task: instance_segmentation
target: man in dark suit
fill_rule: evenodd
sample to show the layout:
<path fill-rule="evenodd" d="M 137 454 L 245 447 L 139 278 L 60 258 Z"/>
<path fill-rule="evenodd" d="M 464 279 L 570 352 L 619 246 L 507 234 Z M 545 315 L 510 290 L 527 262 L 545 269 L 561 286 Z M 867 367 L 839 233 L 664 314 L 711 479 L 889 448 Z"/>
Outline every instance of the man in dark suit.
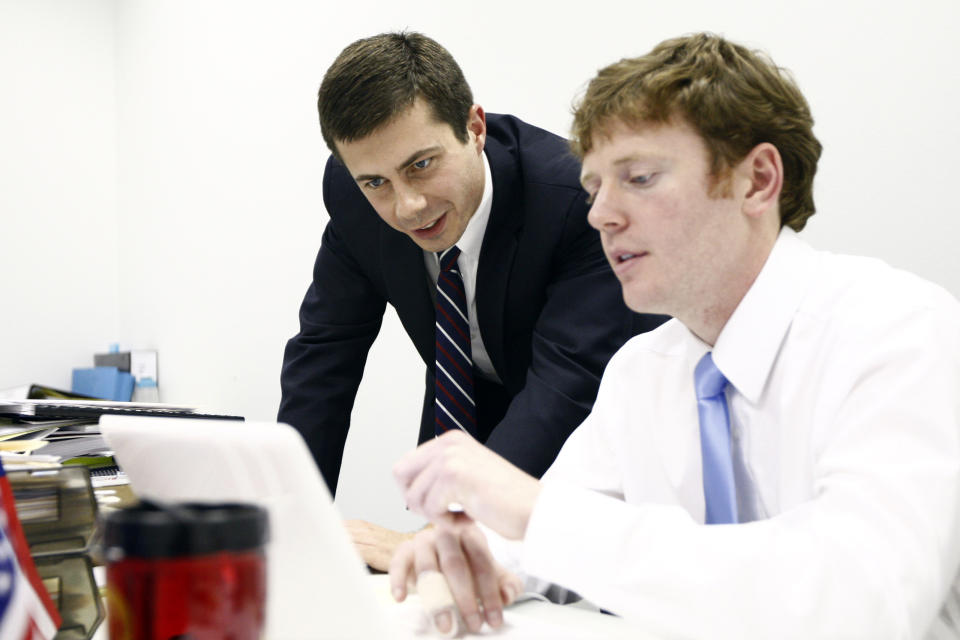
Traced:
<path fill-rule="evenodd" d="M 448 428 L 461 428 L 517 466 L 538 477 L 548 468 L 569 434 L 590 411 L 606 360 L 632 335 L 655 327 L 663 318 L 633 314 L 624 306 L 619 286 L 601 250 L 598 234 L 587 225 L 585 196 L 579 184 L 580 167 L 561 138 L 509 116 L 487 114 L 476 104 L 456 62 L 439 44 L 419 34 L 383 34 L 348 45 L 324 76 L 317 101 L 324 138 L 332 153 L 323 177 L 324 201 L 330 217 L 300 314 L 301 330 L 287 345 L 281 378 L 283 395 L 278 418 L 301 431 L 331 490 L 335 491 L 352 408 L 368 350 L 378 333 L 386 303 L 392 304 L 426 365 L 426 385 L 419 439 L 421 443 Z M 453 264 L 464 299 L 447 312 L 450 297 L 436 283 L 442 269 L 437 254 L 455 246 L 460 255 Z M 371 527 L 355 525 L 351 532 L 371 565 L 385 567 L 368 546 L 391 552 L 396 540 Z M 437 312 L 463 317 L 461 348 L 447 342 Z"/>

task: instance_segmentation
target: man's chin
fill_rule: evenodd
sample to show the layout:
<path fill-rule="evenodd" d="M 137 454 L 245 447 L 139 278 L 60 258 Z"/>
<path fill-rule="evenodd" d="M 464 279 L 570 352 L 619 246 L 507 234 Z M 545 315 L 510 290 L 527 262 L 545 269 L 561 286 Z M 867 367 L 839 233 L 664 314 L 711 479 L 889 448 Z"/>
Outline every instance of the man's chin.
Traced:
<path fill-rule="evenodd" d="M 444 251 L 454 245 L 456 242 L 451 242 L 441 236 L 441 237 L 429 239 L 423 239 L 409 233 L 408 235 L 414 243 L 424 251 L 436 253 Z"/>
<path fill-rule="evenodd" d="M 629 292 L 623 289 L 623 299 L 626 306 L 632 311 L 636 313 L 655 314 L 661 314 L 670 315 L 669 313 L 661 309 L 661 305 L 649 295 L 640 295 L 635 292 Z"/>

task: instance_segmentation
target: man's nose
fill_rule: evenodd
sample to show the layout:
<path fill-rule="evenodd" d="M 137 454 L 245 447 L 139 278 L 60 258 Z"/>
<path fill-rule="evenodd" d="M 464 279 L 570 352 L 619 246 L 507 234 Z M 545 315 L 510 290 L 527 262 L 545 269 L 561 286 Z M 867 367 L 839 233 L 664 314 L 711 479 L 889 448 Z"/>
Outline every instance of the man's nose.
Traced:
<path fill-rule="evenodd" d="M 603 232 L 614 232 L 620 230 L 626 223 L 626 217 L 622 202 L 614 189 L 602 185 L 594 195 L 593 202 L 588 213 L 588 223 L 597 230 Z"/>
<path fill-rule="evenodd" d="M 415 224 L 419 222 L 422 215 L 426 208 L 426 197 L 418 190 L 405 185 L 403 186 L 395 186 L 395 211 L 397 219 L 404 224 Z"/>

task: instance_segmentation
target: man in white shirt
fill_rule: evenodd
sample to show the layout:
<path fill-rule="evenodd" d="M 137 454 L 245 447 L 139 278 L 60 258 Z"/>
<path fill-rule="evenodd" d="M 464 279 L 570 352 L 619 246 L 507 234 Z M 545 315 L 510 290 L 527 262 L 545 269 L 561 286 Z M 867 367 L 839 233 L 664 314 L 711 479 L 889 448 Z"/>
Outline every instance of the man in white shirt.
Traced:
<path fill-rule="evenodd" d="M 582 183 L 593 203 L 588 220 L 598 230 L 630 309 L 674 315 L 661 329 L 629 341 L 608 364 L 592 414 L 573 434 L 540 482 L 464 437 L 445 435 L 407 455 L 394 467 L 408 505 L 440 525 L 399 549 L 390 568 L 395 597 L 402 599 L 415 576 L 434 569 L 444 573 L 469 630 L 501 623 L 501 610 L 520 590 L 519 574 L 560 585 L 652 632 L 672 637 L 957 638 L 960 612 L 960 413 L 960 304 L 943 289 L 875 260 L 814 251 L 796 235 L 813 212 L 812 182 L 820 152 L 807 102 L 791 80 L 766 57 L 707 33 L 665 41 L 644 57 L 613 63 L 592 80 L 574 117 L 574 149 L 583 159 Z M 442 612 L 435 624 L 447 629 L 452 619 Z"/>

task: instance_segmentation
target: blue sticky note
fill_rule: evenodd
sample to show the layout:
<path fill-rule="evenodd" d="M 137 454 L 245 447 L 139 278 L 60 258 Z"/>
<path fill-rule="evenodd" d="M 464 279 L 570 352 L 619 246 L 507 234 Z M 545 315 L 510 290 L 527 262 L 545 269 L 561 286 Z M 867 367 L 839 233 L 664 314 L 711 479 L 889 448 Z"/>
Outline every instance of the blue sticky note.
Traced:
<path fill-rule="evenodd" d="M 113 400 L 128 402 L 131 400 L 133 391 L 135 384 L 135 378 L 130 372 L 118 372 Z"/>
<path fill-rule="evenodd" d="M 86 395 L 105 400 L 118 401 L 127 401 L 131 399 L 134 383 L 134 376 L 127 372 L 122 372 L 116 367 L 104 367 L 82 368 L 73 369 L 71 390 L 75 393 Z"/>

